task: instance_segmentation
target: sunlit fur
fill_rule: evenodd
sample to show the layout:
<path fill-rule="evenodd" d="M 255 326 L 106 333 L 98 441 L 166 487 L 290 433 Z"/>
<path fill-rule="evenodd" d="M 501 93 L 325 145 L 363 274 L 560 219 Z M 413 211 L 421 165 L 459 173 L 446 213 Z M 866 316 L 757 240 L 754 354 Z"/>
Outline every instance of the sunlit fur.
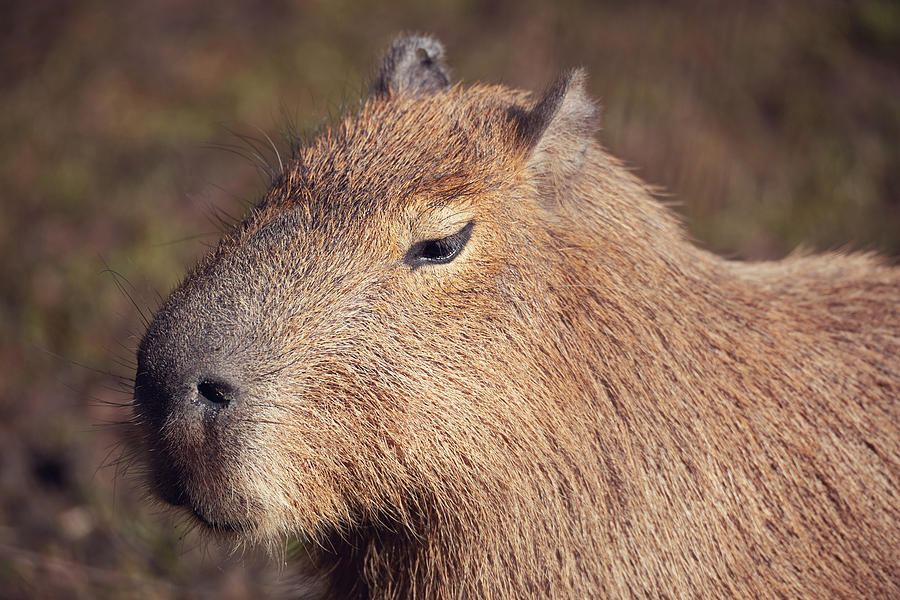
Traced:
<path fill-rule="evenodd" d="M 266 544 L 301 535 L 312 555 L 304 571 L 321 579 L 334 598 L 884 598 L 900 596 L 900 271 L 869 255 L 794 256 L 772 263 L 729 262 L 691 245 L 674 216 L 591 138 L 595 113 L 576 72 L 531 139 L 523 124 L 538 97 L 496 86 L 455 87 L 430 93 L 378 95 L 301 149 L 252 215 L 195 268 L 159 311 L 142 346 L 175 346 L 172 361 L 196 341 L 247 384 L 248 400 L 216 416 L 214 427 L 175 417 L 141 429 L 147 454 L 169 456 L 196 512 L 209 522 L 232 524 L 239 538 Z M 471 240 L 454 262 L 411 269 L 402 258 L 415 241 L 453 233 L 473 219 Z"/>

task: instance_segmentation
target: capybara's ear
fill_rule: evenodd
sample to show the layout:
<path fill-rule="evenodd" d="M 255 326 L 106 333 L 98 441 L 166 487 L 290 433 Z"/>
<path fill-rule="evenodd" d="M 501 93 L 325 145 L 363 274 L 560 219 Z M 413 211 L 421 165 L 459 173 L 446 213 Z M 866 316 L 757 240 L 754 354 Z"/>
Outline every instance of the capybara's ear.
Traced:
<path fill-rule="evenodd" d="M 586 73 L 581 69 L 574 69 L 557 80 L 530 110 L 513 109 L 511 113 L 515 126 L 516 143 L 523 149 L 539 174 L 556 178 L 572 176 L 580 168 L 589 142 L 598 122 L 598 110 L 585 91 Z"/>
<path fill-rule="evenodd" d="M 447 89 L 450 85 L 449 73 L 444 62 L 444 48 L 438 40 L 425 36 L 403 36 L 396 39 L 385 55 L 372 87 L 372 94 L 381 97 L 387 97 L 400 93 L 409 93 L 416 94 L 431 93 Z"/>

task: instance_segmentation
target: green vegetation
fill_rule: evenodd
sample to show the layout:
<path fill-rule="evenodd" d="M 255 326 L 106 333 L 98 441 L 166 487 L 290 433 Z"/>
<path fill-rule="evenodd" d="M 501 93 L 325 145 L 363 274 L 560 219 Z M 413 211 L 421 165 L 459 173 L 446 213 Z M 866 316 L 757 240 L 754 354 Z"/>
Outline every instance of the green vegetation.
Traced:
<path fill-rule="evenodd" d="M 148 504 L 136 477 L 118 476 L 115 465 L 120 431 L 110 424 L 127 418 L 134 350 L 143 327 L 142 318 L 217 237 L 216 213 L 239 215 L 265 188 L 251 161 L 208 146 L 238 143 L 228 128 L 262 138 L 257 126 L 277 140 L 287 123 L 310 129 L 357 98 L 380 50 L 401 29 L 434 32 L 446 43 L 457 81 L 499 81 L 529 89 L 541 89 L 563 68 L 584 64 L 604 115 L 600 139 L 675 205 L 700 243 L 726 255 L 748 259 L 780 257 L 798 248 L 879 250 L 895 257 L 900 253 L 900 15 L 897 2 L 729 2 L 621 3 L 445 0 L 430 3 L 320 2 L 84 2 L 22 2 L 6 7 L 0 29 L 0 327 L 0 596 L 18 598 L 247 598 L 270 594 L 279 571 L 256 560 L 234 559 Z"/>

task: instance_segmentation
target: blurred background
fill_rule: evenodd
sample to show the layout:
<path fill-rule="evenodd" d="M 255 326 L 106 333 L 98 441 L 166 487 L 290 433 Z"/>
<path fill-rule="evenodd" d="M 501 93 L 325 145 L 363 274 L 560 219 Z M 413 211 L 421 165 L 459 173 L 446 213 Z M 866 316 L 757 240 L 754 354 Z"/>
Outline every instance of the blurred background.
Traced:
<path fill-rule="evenodd" d="M 231 132 L 273 139 L 284 152 L 286 124 L 302 129 L 316 126 L 359 98 L 382 50 L 398 30 L 434 32 L 446 46 L 456 80 L 501 82 L 526 89 L 542 89 L 562 69 L 582 64 L 590 71 L 590 92 L 604 106 L 600 141 L 646 180 L 664 190 L 700 245 L 733 258 L 779 258 L 796 249 L 860 249 L 900 255 L 900 2 L 883 0 L 851 2 L 537 2 L 530 0 L 433 0 L 427 3 L 148 0 L 124 2 L 40 1 L 0 3 L 0 496 L 0 598 L 252 598 L 278 596 L 279 570 L 252 556 L 233 558 L 148 503 L 137 479 L 121 473 L 118 422 L 127 418 L 135 349 L 147 317 L 193 261 L 216 241 L 220 215 L 240 216 L 266 187 L 252 161 L 226 149 L 242 141 Z"/>

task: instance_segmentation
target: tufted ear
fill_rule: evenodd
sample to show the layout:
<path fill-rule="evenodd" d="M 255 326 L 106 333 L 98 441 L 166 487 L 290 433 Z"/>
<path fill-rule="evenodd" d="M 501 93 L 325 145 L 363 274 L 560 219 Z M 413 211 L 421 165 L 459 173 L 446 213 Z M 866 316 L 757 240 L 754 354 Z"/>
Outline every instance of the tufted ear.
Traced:
<path fill-rule="evenodd" d="M 386 54 L 372 87 L 372 94 L 381 97 L 388 97 L 400 92 L 418 94 L 435 92 L 446 89 L 450 86 L 449 74 L 444 63 L 444 50 L 442 44 L 434 38 L 425 36 L 406 36 L 396 39 Z"/>
<path fill-rule="evenodd" d="M 515 126 L 516 143 L 526 154 L 539 175 L 558 183 L 563 183 L 581 168 L 588 145 L 598 122 L 598 110 L 585 93 L 586 73 L 581 69 L 575 69 L 557 80 L 530 110 L 515 108 L 510 112 Z"/>

